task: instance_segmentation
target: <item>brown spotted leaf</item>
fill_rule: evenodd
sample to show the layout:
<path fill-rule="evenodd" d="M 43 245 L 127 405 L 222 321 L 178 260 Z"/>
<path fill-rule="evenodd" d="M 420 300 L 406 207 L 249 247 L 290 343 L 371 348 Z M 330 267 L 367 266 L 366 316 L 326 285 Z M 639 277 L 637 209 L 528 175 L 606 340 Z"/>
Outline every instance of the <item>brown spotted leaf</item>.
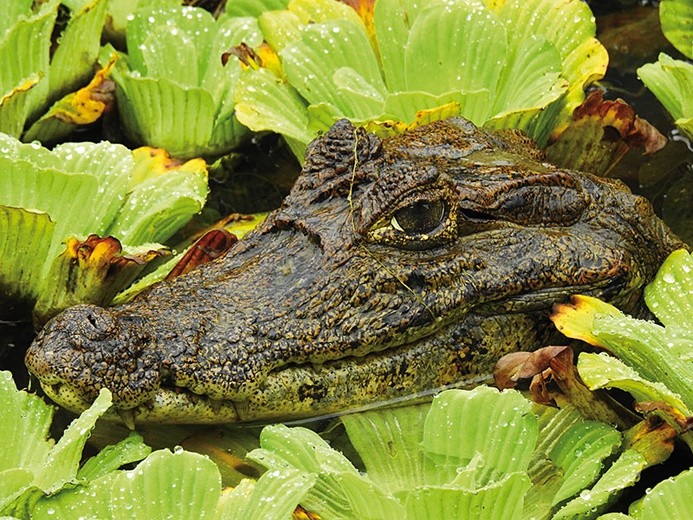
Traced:
<path fill-rule="evenodd" d="M 678 433 L 675 428 L 653 415 L 650 415 L 644 420 L 638 423 L 624 433 L 625 447 L 635 449 L 645 457 L 649 466 L 655 465 L 667 460 L 673 451 L 675 439 L 677 438 Z"/>
<path fill-rule="evenodd" d="M 606 175 L 623 157 L 631 148 L 642 148 L 645 154 L 650 154 L 662 148 L 666 143 L 666 138 L 655 128 L 645 120 L 638 117 L 633 108 L 622 100 L 603 100 L 601 91 L 596 90 L 591 92 L 582 104 L 575 109 L 572 120 L 549 147 L 546 151 L 549 161 L 563 167 L 586 171 L 600 175 Z"/>

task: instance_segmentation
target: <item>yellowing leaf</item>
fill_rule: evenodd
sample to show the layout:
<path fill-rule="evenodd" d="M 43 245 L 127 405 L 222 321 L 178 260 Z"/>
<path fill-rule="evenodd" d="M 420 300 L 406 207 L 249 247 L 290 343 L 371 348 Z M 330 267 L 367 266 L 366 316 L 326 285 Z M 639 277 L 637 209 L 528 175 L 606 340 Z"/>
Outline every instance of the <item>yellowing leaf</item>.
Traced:
<path fill-rule="evenodd" d="M 417 111 L 414 120 L 408 124 L 402 121 L 397 120 L 369 121 L 364 126 L 366 130 L 382 138 L 400 134 L 431 122 L 446 119 L 460 115 L 460 104 L 457 102 L 451 102 L 435 108 L 422 110 Z"/>
<path fill-rule="evenodd" d="M 593 297 L 582 295 L 576 295 L 571 298 L 571 304 L 558 304 L 554 306 L 554 311 L 550 318 L 558 329 L 565 335 L 571 338 L 581 340 L 595 346 L 604 346 L 600 341 L 593 333 L 593 326 L 595 318 L 600 315 L 624 316 L 621 312 L 611 305 Z"/>
<path fill-rule="evenodd" d="M 56 283 L 40 294 L 34 310 L 34 316 L 37 323 L 43 323 L 64 308 L 80 303 L 91 303 L 103 305 L 109 303 L 115 294 L 129 285 L 152 259 L 170 254 L 168 249 L 160 246 L 156 250 L 145 247 L 140 251 L 133 251 L 124 255 L 120 241 L 113 237 L 102 238 L 92 233 L 85 241 L 72 237 L 67 240 L 65 251 L 54 260 L 49 273 L 49 279 L 62 281 Z"/>
<path fill-rule="evenodd" d="M 161 148 L 145 147 L 141 147 L 136 149 L 132 152 L 135 163 L 131 178 L 131 185 L 134 186 L 148 179 L 163 175 L 168 172 L 176 170 L 205 173 L 207 172 L 206 162 L 200 158 L 194 158 L 187 161 L 172 157 L 167 151 Z"/>
<path fill-rule="evenodd" d="M 88 85 L 67 95 L 55 103 L 46 114 L 30 127 L 24 136 L 24 140 L 54 141 L 71 133 L 78 126 L 91 124 L 97 121 L 103 114 L 111 109 L 115 102 L 115 85 L 109 78 L 110 73 L 116 61 L 115 53 L 106 65 L 98 71 Z"/>

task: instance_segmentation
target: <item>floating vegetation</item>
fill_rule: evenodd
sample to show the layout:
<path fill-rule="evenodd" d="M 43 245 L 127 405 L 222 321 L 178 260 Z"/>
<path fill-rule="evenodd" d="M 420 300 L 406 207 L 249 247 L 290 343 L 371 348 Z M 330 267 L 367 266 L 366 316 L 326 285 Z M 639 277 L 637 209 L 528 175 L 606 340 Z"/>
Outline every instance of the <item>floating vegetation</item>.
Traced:
<path fill-rule="evenodd" d="M 185 162 L 171 160 L 165 152 L 144 147 L 133 152 L 123 146 L 110 143 L 68 143 L 57 146 L 50 152 L 37 143 L 25 144 L 0 133 L 0 284 L 4 319 L 21 317 L 33 309 L 36 322 L 41 323 L 66 306 L 87 302 L 107 305 L 117 292 L 128 286 L 151 260 L 170 253 L 161 245 L 204 206 L 207 193 L 207 171 L 201 158 Z"/>
<path fill-rule="evenodd" d="M 343 116 L 357 122 L 388 121 L 390 125 L 408 125 L 418 118 L 433 119 L 460 115 L 480 126 L 523 129 L 543 146 L 551 133 L 582 102 L 584 86 L 602 77 L 607 65 L 607 53 L 595 37 L 594 18 L 583 2 L 568 0 L 559 3 L 544 0 L 495 2 L 472 0 L 441 2 L 434 0 L 410 4 L 392 0 L 349 2 L 355 9 L 333 0 L 292 0 L 284 10 L 263 11 L 256 19 L 268 45 L 240 54 L 247 67 L 236 89 L 237 118 L 254 131 L 271 130 L 282 134 L 300 159 L 307 143 Z M 257 14 L 263 2 L 248 2 L 252 6 L 228 4 L 233 13 Z"/>

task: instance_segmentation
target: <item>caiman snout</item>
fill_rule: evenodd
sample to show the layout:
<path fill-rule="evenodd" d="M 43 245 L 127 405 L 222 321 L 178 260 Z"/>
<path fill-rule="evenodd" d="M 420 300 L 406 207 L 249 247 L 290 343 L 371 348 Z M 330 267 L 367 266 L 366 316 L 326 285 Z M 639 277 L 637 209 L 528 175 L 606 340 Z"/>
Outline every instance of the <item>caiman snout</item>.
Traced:
<path fill-rule="evenodd" d="M 101 388 L 117 387 L 122 390 L 113 397 L 116 406 L 126 408 L 142 401 L 143 392 L 151 396 L 157 391 L 160 379 L 160 370 L 149 344 L 149 339 L 139 317 L 117 317 L 109 310 L 93 305 L 77 305 L 66 310 L 51 320 L 38 335 L 33 346 L 27 353 L 25 361 L 31 373 L 39 378 L 46 393 L 54 400 L 73 410 L 81 410 L 91 402 Z"/>

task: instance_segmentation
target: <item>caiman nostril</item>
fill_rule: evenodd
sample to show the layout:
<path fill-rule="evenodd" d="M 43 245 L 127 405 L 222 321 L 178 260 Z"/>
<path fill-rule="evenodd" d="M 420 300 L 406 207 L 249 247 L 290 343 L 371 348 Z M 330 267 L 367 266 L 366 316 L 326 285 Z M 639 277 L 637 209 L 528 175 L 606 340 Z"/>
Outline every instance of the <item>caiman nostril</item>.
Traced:
<path fill-rule="evenodd" d="M 47 325 L 46 329 L 62 329 L 70 335 L 81 336 L 89 340 L 96 341 L 102 340 L 113 334 L 117 327 L 117 321 L 111 312 L 101 307 L 93 305 L 78 305 L 67 309 L 57 316 Z"/>
<path fill-rule="evenodd" d="M 116 324 L 116 320 L 112 314 L 107 310 L 100 307 L 90 306 L 84 309 L 84 314 L 81 322 L 83 334 L 91 340 L 101 340 L 113 333 Z"/>

